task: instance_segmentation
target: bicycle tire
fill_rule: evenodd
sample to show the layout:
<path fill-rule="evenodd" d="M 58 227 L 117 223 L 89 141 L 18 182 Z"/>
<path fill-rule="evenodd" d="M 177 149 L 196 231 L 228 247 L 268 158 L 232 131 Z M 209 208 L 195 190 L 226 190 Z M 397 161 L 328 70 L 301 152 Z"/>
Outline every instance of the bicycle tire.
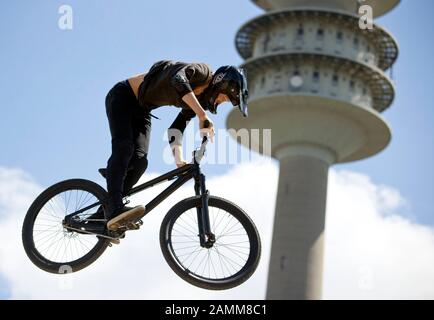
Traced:
<path fill-rule="evenodd" d="M 30 260 L 39 268 L 50 273 L 68 273 L 78 271 L 88 266 L 100 257 L 109 244 L 109 240 L 99 237 L 94 247 L 86 254 L 80 258 L 73 261 L 57 262 L 49 260 L 40 253 L 35 246 L 34 237 L 33 233 L 35 221 L 43 207 L 52 199 L 63 192 L 74 190 L 83 190 L 93 195 L 100 201 L 105 201 L 107 197 L 107 192 L 99 185 L 91 181 L 82 179 L 70 179 L 58 183 L 48 188 L 39 195 L 30 206 L 23 222 L 22 235 L 22 240 L 25 251 Z"/>
<path fill-rule="evenodd" d="M 180 263 L 173 251 L 171 235 L 173 226 L 177 219 L 184 213 L 191 209 L 202 206 L 200 197 L 193 197 L 185 199 L 181 201 L 171 208 L 163 220 L 160 230 L 160 245 L 164 258 L 173 271 L 180 277 L 192 285 L 202 288 L 212 290 L 226 290 L 240 285 L 250 278 L 256 269 L 260 260 L 261 250 L 261 246 L 260 237 L 255 225 L 246 213 L 234 203 L 219 197 L 209 196 L 209 208 L 213 207 L 222 209 L 236 218 L 245 229 L 249 239 L 250 245 L 250 249 L 249 256 L 244 267 L 237 273 L 228 277 L 217 279 L 208 279 L 204 277 L 198 277 Z"/>

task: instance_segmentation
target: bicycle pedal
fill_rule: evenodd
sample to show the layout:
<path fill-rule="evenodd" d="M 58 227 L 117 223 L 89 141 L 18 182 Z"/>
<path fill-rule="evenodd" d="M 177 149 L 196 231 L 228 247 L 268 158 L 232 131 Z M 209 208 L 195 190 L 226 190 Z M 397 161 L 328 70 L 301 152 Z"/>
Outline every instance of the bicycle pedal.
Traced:
<path fill-rule="evenodd" d="M 118 245 L 119 243 L 120 245 L 120 239 L 111 239 L 108 241 L 110 241 L 109 245 L 110 247 L 114 244 Z"/>
<path fill-rule="evenodd" d="M 138 230 L 140 227 L 140 225 L 135 222 L 128 222 L 126 225 L 127 229 L 130 230 Z"/>
<path fill-rule="evenodd" d="M 120 229 L 116 231 L 110 231 L 108 234 L 110 237 L 118 239 L 121 239 L 125 238 L 125 231 L 127 230 L 120 230 Z"/>

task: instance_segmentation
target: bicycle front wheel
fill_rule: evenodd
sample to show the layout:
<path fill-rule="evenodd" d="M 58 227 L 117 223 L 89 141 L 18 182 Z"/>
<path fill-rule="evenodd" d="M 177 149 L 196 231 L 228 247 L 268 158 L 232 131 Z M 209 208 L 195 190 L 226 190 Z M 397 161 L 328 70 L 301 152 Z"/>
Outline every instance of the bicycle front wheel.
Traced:
<path fill-rule="evenodd" d="M 235 287 L 248 280 L 256 269 L 260 259 L 261 247 L 259 234 L 253 222 L 241 208 L 229 201 L 218 197 L 210 196 L 209 201 L 209 214 L 211 230 L 215 236 L 215 244 L 210 248 L 205 248 L 200 246 L 198 227 L 197 212 L 196 208 L 201 206 L 201 199 L 197 197 L 188 198 L 175 205 L 168 213 L 162 223 L 160 231 L 160 245 L 165 259 L 174 272 L 183 279 L 191 284 L 202 288 L 214 290 L 222 290 Z"/>

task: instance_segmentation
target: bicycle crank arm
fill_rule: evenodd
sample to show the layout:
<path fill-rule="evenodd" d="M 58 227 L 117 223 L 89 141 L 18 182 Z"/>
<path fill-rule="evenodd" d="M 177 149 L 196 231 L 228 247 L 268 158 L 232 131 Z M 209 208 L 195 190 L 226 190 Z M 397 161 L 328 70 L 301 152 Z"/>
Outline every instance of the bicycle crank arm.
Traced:
<path fill-rule="evenodd" d="M 77 228 L 69 227 L 65 227 L 66 229 L 74 231 L 91 235 L 94 235 L 111 240 L 117 240 L 120 238 L 118 237 L 113 237 L 106 235 L 89 231 L 83 230 Z"/>

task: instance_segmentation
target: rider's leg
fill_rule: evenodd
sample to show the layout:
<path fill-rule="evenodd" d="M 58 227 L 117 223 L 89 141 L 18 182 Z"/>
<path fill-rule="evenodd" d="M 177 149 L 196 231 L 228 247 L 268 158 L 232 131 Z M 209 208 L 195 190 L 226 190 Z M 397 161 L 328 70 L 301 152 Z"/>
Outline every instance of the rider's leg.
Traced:
<path fill-rule="evenodd" d="M 136 184 L 147 168 L 148 164 L 147 153 L 148 155 L 151 130 L 151 119 L 149 113 L 144 112 L 140 109 L 137 109 L 134 116 L 133 124 L 133 128 L 135 144 L 135 148 L 134 153 L 129 164 L 129 167 L 124 182 L 124 194 L 131 190 L 135 184 Z"/>
<path fill-rule="evenodd" d="M 108 220 L 109 218 L 108 226 L 111 219 L 123 214 L 127 214 L 132 208 L 124 207 L 122 200 L 124 181 L 129 164 L 134 152 L 133 113 L 136 102 L 136 99 L 130 87 L 124 83 L 118 83 L 108 94 L 106 100 L 106 108 L 112 139 L 112 153 L 107 165 L 107 171 L 106 175 L 107 181 L 107 187 L 109 195 Z"/>
<path fill-rule="evenodd" d="M 147 155 L 142 156 L 144 157 L 139 158 L 138 156 L 134 155 L 133 156 L 130 162 L 129 168 L 126 175 L 124 182 L 124 187 L 123 191 L 126 195 L 134 186 L 139 180 L 140 178 L 146 170 L 148 165 Z"/>
<path fill-rule="evenodd" d="M 126 140 L 116 140 L 112 142 L 112 155 L 108 161 L 107 170 L 107 188 L 109 195 L 109 210 L 122 206 L 123 190 L 125 176 L 128 168 L 128 165 L 134 150 L 134 146 L 130 141 Z"/>
<path fill-rule="evenodd" d="M 106 175 L 107 183 L 107 187 L 109 195 L 109 210 L 122 205 L 122 196 L 123 184 L 129 162 L 133 154 L 134 150 L 132 123 L 132 108 L 129 102 L 129 98 L 124 89 L 119 83 L 109 93 L 106 98 L 106 109 L 111 135 L 112 153 L 108 161 Z"/>

